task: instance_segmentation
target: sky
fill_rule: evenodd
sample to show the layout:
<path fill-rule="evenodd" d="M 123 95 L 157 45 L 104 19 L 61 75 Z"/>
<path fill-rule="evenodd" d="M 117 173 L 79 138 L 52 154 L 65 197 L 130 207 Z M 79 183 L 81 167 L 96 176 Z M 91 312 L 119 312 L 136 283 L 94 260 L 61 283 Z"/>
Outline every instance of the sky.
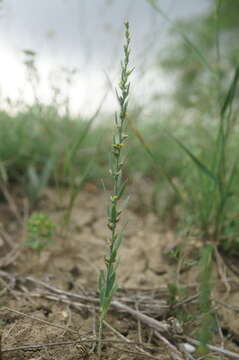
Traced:
<path fill-rule="evenodd" d="M 32 86 L 27 82 L 26 67 L 23 62 L 28 58 L 23 50 L 33 50 L 36 54 L 34 60 L 39 73 L 40 80 L 37 84 L 37 97 L 46 103 L 51 101 L 55 89 L 60 87 L 59 103 L 69 94 L 70 104 L 70 110 L 74 113 L 93 114 L 104 98 L 104 111 L 112 111 L 116 105 L 114 91 L 119 73 L 119 64 L 122 51 L 124 30 L 123 25 L 124 21 L 129 21 L 132 39 L 131 46 L 132 51 L 131 62 L 136 69 L 132 78 L 134 98 L 147 100 L 154 90 L 166 89 L 170 87 L 168 79 L 159 70 L 157 79 L 151 65 L 155 62 L 156 56 L 162 47 L 170 44 L 167 32 L 170 26 L 152 7 L 147 0 L 21 0 L 2 0 L 0 14 L 0 106 L 4 106 L 4 101 L 8 96 L 13 100 L 32 102 L 33 98 Z M 159 0 L 158 4 L 173 22 L 178 19 L 187 19 L 205 12 L 210 4 L 210 0 Z M 68 77 L 72 71 L 74 76 Z"/>

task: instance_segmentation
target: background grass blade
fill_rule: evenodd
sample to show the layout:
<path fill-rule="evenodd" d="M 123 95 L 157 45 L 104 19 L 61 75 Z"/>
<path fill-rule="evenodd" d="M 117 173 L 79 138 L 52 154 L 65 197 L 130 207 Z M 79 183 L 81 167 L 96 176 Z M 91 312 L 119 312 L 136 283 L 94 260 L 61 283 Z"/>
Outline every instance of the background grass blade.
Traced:
<path fill-rule="evenodd" d="M 172 137 L 174 140 L 179 146 L 191 159 L 198 168 L 201 171 L 214 182 L 218 184 L 218 180 L 213 173 L 209 170 L 207 166 L 205 165 L 191 152 L 179 139 Z"/>
<path fill-rule="evenodd" d="M 228 91 L 224 102 L 221 109 L 221 114 L 222 118 L 224 116 L 227 109 L 231 107 L 232 104 L 235 97 L 236 89 L 237 89 L 237 85 L 239 77 L 239 63 L 236 67 L 232 81 Z"/>
<path fill-rule="evenodd" d="M 177 23 L 173 22 L 164 11 L 163 11 L 159 5 L 157 0 L 146 0 L 165 20 L 171 24 L 182 37 L 187 45 L 193 52 L 198 59 L 202 64 L 211 74 L 216 75 L 217 75 L 217 73 L 214 69 L 213 67 L 206 58 L 202 52 L 189 38 L 180 27 Z"/>
<path fill-rule="evenodd" d="M 150 149 L 150 148 L 144 139 L 144 138 L 140 132 L 134 125 L 132 121 L 132 120 L 129 119 L 129 124 L 134 134 L 139 141 L 142 146 L 153 162 L 157 170 L 159 170 L 162 175 L 166 178 L 169 184 L 173 190 L 176 195 L 177 195 L 179 199 L 184 200 L 186 200 L 185 199 L 182 194 L 178 187 L 168 174 L 166 170 L 161 166 L 156 158 Z"/>

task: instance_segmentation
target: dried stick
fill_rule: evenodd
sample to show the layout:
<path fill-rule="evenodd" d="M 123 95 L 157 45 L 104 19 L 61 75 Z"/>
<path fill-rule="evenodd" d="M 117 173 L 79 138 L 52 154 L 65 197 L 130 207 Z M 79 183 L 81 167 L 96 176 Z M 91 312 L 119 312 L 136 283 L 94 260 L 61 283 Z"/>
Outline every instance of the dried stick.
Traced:
<path fill-rule="evenodd" d="M 181 354 L 176 347 L 172 344 L 164 337 L 157 331 L 154 332 L 156 337 L 162 341 L 172 352 L 173 350 L 173 356 L 174 358 L 179 360 L 183 360 L 183 356 L 182 358 Z"/>
<path fill-rule="evenodd" d="M 9 286 L 4 280 L 0 278 L 0 284 L 3 285 L 3 288 L 0 292 L 0 296 L 2 296 L 9 290 Z"/>
<path fill-rule="evenodd" d="M 66 341 L 56 342 L 41 344 L 24 345 L 12 348 L 2 350 L 2 353 L 18 351 L 22 350 L 24 351 L 28 351 L 33 350 L 50 347 L 60 346 L 71 345 L 87 343 L 92 343 L 98 341 L 97 337 L 93 339 L 88 339 L 72 341 Z M 120 344 L 125 343 L 125 342 L 121 340 L 109 339 L 104 339 L 103 338 L 102 343 L 115 343 Z M 138 344 L 134 342 L 131 342 L 128 344 L 133 345 Z"/>
<path fill-rule="evenodd" d="M 14 242 L 4 229 L 3 225 L 1 223 L 0 226 L 0 234 L 4 241 L 12 248 L 16 247 L 15 246 L 15 243 Z"/>
<path fill-rule="evenodd" d="M 26 277 L 24 280 L 32 282 L 45 288 L 51 291 L 56 294 L 62 295 L 66 295 L 68 297 L 86 301 L 94 302 L 95 303 L 99 303 L 99 300 L 96 298 L 88 296 L 79 295 L 75 293 L 73 293 L 61 290 L 46 283 L 40 280 L 35 279 L 31 277 Z"/>
<path fill-rule="evenodd" d="M 89 305 L 78 302 L 74 302 L 66 298 L 59 295 L 41 294 L 30 294 L 30 296 L 35 297 L 42 297 L 46 299 L 51 300 L 62 303 L 67 304 L 73 308 L 77 310 L 81 309 L 82 308 L 86 308 L 91 311 L 92 309 L 92 305 Z"/>
<path fill-rule="evenodd" d="M 128 306 L 123 304 L 118 301 L 114 300 L 112 303 L 113 306 L 117 308 L 125 311 L 131 314 L 134 318 L 138 319 L 142 322 L 146 324 L 150 327 L 160 332 L 168 332 L 170 329 L 170 324 L 169 326 L 166 322 L 160 321 L 158 321 L 153 318 L 152 318 L 133 309 Z"/>
<path fill-rule="evenodd" d="M 0 291 L 0 296 L 1 296 L 7 292 L 8 290 L 16 299 L 17 297 L 14 290 L 13 290 L 15 286 L 16 282 L 16 281 L 15 277 L 11 276 L 11 275 L 0 270 L 0 276 L 1 276 L 8 279 L 9 281 L 9 283 L 4 280 L 1 278 L 0 277 L 0 282 L 3 286 L 3 290 Z"/>
<path fill-rule="evenodd" d="M 141 323 L 139 318 L 137 321 L 138 335 L 138 339 L 141 344 L 142 342 L 142 328 Z M 136 311 L 139 312 L 139 308 L 138 303 L 136 300 L 135 307 Z"/>
<path fill-rule="evenodd" d="M 232 306 L 226 303 L 220 301 L 216 299 L 213 299 L 214 302 L 226 308 L 228 308 L 228 309 L 237 313 L 239 313 L 239 308 L 237 307 Z"/>
<path fill-rule="evenodd" d="M 75 293 L 64 291 L 35 278 L 29 277 L 23 278 L 23 277 L 19 280 L 25 281 L 29 281 L 35 284 L 47 289 L 55 294 L 62 296 L 65 296 L 72 299 L 83 301 L 92 302 L 99 305 L 99 301 L 97 297 L 88 296 L 84 295 L 80 295 Z M 140 313 L 139 317 L 134 315 L 138 313 L 138 312 L 117 300 L 116 300 L 112 302 L 113 306 L 114 306 L 119 309 L 130 313 L 137 319 L 141 319 L 142 320 L 140 317 L 144 317 L 146 316 L 145 321 L 141 321 L 146 323 L 150 322 L 155 323 L 156 328 L 155 329 L 159 331 L 167 331 L 168 329 L 168 325 L 163 322 L 161 322 L 157 321 L 150 317 Z M 163 304 L 161 309 L 165 308 L 167 311 L 167 307 Z M 160 313 L 160 305 L 158 308 L 158 312 Z"/>
<path fill-rule="evenodd" d="M 2 182 L 0 182 L 0 188 L 2 191 L 9 205 L 9 207 L 12 212 L 15 216 L 19 224 L 23 223 L 22 222 L 22 219 L 19 211 L 15 201 L 8 190 L 7 186 Z"/>
<path fill-rule="evenodd" d="M 224 349 L 208 344 L 206 345 L 208 349 L 218 353 L 223 354 L 227 356 L 235 359 L 239 359 L 239 354 L 236 353 L 228 350 Z M 188 342 L 194 345 L 200 345 L 200 342 L 196 340 L 189 337 L 185 337 Z"/>
<path fill-rule="evenodd" d="M 104 319 L 104 325 L 108 328 L 121 339 L 126 342 L 130 344 L 131 343 L 132 345 L 131 341 L 124 336 L 114 328 L 107 322 Z M 135 345 L 135 348 L 138 350 L 147 357 L 158 360 L 158 358 L 153 356 L 137 345 Z"/>
<path fill-rule="evenodd" d="M 6 267 L 14 262 L 18 256 L 20 252 L 19 250 L 19 248 L 20 250 L 19 245 L 16 245 L 7 255 L 0 260 L 0 268 L 2 268 Z"/>
<path fill-rule="evenodd" d="M 56 294 L 56 296 L 52 296 L 48 294 L 42 294 L 36 296 L 44 296 L 49 299 L 57 301 L 61 301 L 69 304 L 76 307 L 76 308 L 80 306 L 90 307 L 89 305 L 70 302 L 67 298 L 72 298 L 86 301 L 98 304 L 98 299 L 93 297 L 83 296 L 76 294 L 64 291 L 54 287 L 47 284 L 42 281 L 34 279 L 30 277 L 24 278 L 19 277 L 18 280 L 27 280 L 32 282 L 45 288 Z M 137 319 L 140 319 L 141 322 L 147 325 L 155 330 L 160 333 L 169 333 L 171 329 L 170 325 L 162 321 L 158 321 L 127 306 L 116 300 L 112 302 L 113 306 L 120 310 L 127 312 Z M 235 359 L 239 359 L 239 354 L 228 350 L 224 349 L 208 344 L 208 349 Z M 198 345 L 201 343 L 194 339 L 188 337 L 184 337 L 188 342 L 194 345 Z M 69 344 L 74 342 L 66 342 L 62 343 L 53 343 L 48 346 L 51 346 Z M 2 353 L 6 351 L 12 351 L 26 349 L 26 347 L 19 347 L 11 350 L 2 350 Z M 36 345 L 34 346 L 28 346 L 27 349 L 36 348 L 40 348 L 48 345 Z M 17 276 L 13 276 L 1 271 L 1 274 L 7 276 L 16 280 Z M 34 320 L 39 320 L 41 319 L 34 318 Z M 55 325 L 48 323 L 48 325 Z M 68 331 L 72 331 L 69 328 Z M 160 336 L 162 341 L 162 335 Z M 97 339 L 93 340 L 97 342 Z M 66 329 L 62 327 L 64 330 Z M 166 338 L 163 339 L 167 340 Z M 80 343 L 80 341 L 77 342 Z"/>
<path fill-rule="evenodd" d="M 226 299 L 230 293 L 231 289 L 231 288 L 230 284 L 226 275 L 226 267 L 222 257 L 221 256 L 216 246 L 215 247 L 215 253 L 216 261 L 218 269 L 218 272 L 224 285 L 225 285 L 226 291 L 225 296 L 224 294 L 224 299 Z"/>

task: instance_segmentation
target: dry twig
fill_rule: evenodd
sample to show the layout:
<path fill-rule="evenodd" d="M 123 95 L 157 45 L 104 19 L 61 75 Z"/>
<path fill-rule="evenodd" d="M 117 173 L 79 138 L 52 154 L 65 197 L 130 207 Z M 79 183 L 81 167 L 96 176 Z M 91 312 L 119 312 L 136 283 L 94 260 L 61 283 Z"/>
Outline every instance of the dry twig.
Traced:
<path fill-rule="evenodd" d="M 72 345 L 88 343 L 93 343 L 99 341 L 97 340 L 99 339 L 96 338 L 92 339 L 84 339 L 72 341 L 62 341 L 49 343 L 41 344 L 24 345 L 6 349 L 2 349 L 2 353 L 4 353 L 18 351 L 22 350 L 23 351 L 29 351 L 33 350 L 33 351 L 38 349 L 51 347 L 60 346 Z M 109 339 L 104 339 L 103 338 L 102 343 L 113 343 L 120 344 L 125 343 L 125 342 L 121 340 Z M 135 345 L 138 343 L 132 342 L 130 342 L 129 345 Z"/>
<path fill-rule="evenodd" d="M 6 184 L 2 181 L 0 181 L 0 188 L 6 199 L 9 205 L 9 207 L 12 212 L 15 216 L 17 220 L 19 223 L 20 224 L 22 223 L 22 219 L 18 208 L 14 198 L 13 197 L 9 191 Z"/>
<path fill-rule="evenodd" d="M 7 255 L 0 260 L 0 268 L 4 268 L 15 262 L 20 252 L 19 249 L 19 245 L 16 245 Z"/>
<path fill-rule="evenodd" d="M 178 350 L 174 345 L 170 343 L 171 342 L 167 339 L 161 334 L 157 331 L 155 331 L 155 336 L 159 339 L 169 348 L 172 353 L 172 357 L 179 360 L 183 360 L 183 358 L 181 354 Z"/>
<path fill-rule="evenodd" d="M 108 322 L 104 321 L 104 325 L 108 328 L 121 339 L 127 343 L 131 344 L 131 341 L 124 336 L 109 324 Z M 153 359 L 157 359 L 157 360 L 159 359 L 153 356 L 137 345 L 135 345 L 135 348 L 141 352 L 143 354 L 148 357 Z"/>
<path fill-rule="evenodd" d="M 126 305 L 123 304 L 116 300 L 115 299 L 112 303 L 112 305 L 118 309 L 123 310 L 131 314 L 134 318 L 138 319 L 143 323 L 156 330 L 160 332 L 169 332 L 170 328 L 170 324 L 169 326 L 165 321 L 158 321 L 151 317 L 135 310 Z"/>
<path fill-rule="evenodd" d="M 11 281 L 18 279 L 18 282 L 26 284 L 29 281 L 34 284 L 48 290 L 48 292 L 37 293 L 27 292 L 31 296 L 36 296 L 41 297 L 41 296 L 54 301 L 60 301 L 69 305 L 73 308 L 80 309 L 83 307 L 89 308 L 91 312 L 99 303 L 97 297 L 76 294 L 64 291 L 45 283 L 45 282 L 28 277 L 27 278 L 15 276 L 1 271 L 0 275 L 8 276 L 13 280 Z M 155 330 L 155 335 L 163 341 L 172 351 L 172 356 L 176 357 L 181 360 L 182 358 L 181 354 L 177 348 L 168 340 L 169 336 L 174 339 L 175 333 L 174 332 L 171 325 L 165 321 L 159 321 L 139 311 L 137 311 L 117 300 L 113 300 L 112 304 L 118 311 L 122 311 L 128 313 L 138 320 L 139 320 L 150 328 Z M 33 349 L 45 347 L 49 346 L 64 345 L 85 342 L 96 342 L 98 339 L 90 340 L 80 340 L 76 342 L 61 342 L 19 347 L 13 349 L 3 350 L 1 352 L 20 350 Z M 225 349 L 208 344 L 207 346 L 209 350 L 216 352 L 235 359 L 239 359 L 239 354 L 233 352 Z M 28 317 L 34 320 L 45 322 L 49 325 L 57 327 L 69 331 L 75 332 L 74 330 L 49 323 L 40 319 L 38 319 L 28 315 Z M 200 341 L 186 337 L 182 339 L 194 345 L 199 345 Z M 145 345 L 143 344 L 129 342 L 130 345 Z M 119 342 L 114 340 L 105 340 L 102 342 Z M 27 316 L 27 315 L 14 310 L 14 312 Z M 177 336 L 174 340 L 178 341 L 179 337 Z M 12 309 L 4 308 L 9 310 L 12 311 Z M 92 304 L 90 306 L 87 302 Z M 126 300 L 125 296 L 124 300 Z"/>
<path fill-rule="evenodd" d="M 224 349 L 208 344 L 206 345 L 208 349 L 215 352 L 220 354 L 224 354 L 226 356 L 231 357 L 229 358 L 239 359 L 239 354 L 236 353 L 228 350 Z M 188 342 L 194 345 L 200 345 L 200 342 L 196 340 L 189 337 L 185 337 Z"/>

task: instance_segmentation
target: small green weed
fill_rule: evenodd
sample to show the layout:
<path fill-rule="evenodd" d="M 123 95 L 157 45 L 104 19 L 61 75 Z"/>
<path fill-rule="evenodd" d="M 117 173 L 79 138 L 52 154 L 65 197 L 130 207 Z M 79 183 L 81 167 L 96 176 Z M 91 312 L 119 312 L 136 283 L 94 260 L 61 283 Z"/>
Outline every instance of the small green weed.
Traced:
<path fill-rule="evenodd" d="M 27 239 L 26 244 L 39 254 L 48 246 L 53 242 L 54 233 L 54 229 L 55 227 L 49 216 L 41 212 L 34 212 L 28 220 L 27 225 Z"/>

